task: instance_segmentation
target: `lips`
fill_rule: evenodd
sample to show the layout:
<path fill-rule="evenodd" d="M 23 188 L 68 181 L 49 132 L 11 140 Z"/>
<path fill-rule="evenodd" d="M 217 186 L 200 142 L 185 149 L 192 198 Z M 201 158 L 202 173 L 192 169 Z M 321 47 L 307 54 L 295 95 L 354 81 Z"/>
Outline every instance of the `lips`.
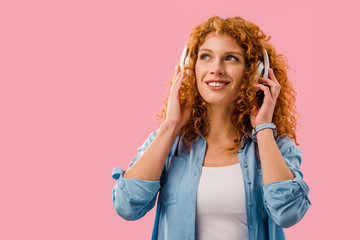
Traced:
<path fill-rule="evenodd" d="M 214 80 L 208 80 L 204 82 L 207 84 L 208 84 L 212 82 L 218 83 L 222 83 L 225 84 L 223 83 L 228 84 L 229 82 L 230 81 L 222 80 L 218 80 L 212 79 Z"/>
<path fill-rule="evenodd" d="M 209 80 L 205 81 L 205 82 L 210 89 L 213 90 L 220 90 L 224 88 L 225 88 L 226 85 L 230 83 L 230 81 L 223 80 L 219 79 L 212 79 L 214 80 Z"/>
<path fill-rule="evenodd" d="M 223 80 L 219 80 L 221 79 L 215 80 L 216 79 L 212 80 L 208 80 L 204 82 L 209 86 L 213 88 L 216 88 L 223 87 L 229 83 L 229 81 Z"/>

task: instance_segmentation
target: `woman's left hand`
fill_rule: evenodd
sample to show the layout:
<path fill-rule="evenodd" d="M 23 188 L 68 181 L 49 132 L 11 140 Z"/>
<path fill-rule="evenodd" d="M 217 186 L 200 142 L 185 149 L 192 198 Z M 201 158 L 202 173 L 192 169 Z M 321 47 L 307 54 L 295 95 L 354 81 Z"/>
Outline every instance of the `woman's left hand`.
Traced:
<path fill-rule="evenodd" d="M 263 102 L 259 109 L 254 113 L 250 116 L 250 119 L 252 127 L 254 128 L 259 125 L 265 123 L 271 123 L 272 121 L 274 111 L 277 99 L 279 95 L 281 87 L 274 74 L 273 69 L 269 68 L 269 75 L 270 79 L 260 78 L 259 77 L 259 82 L 264 83 L 265 83 L 269 86 L 266 86 L 262 84 L 255 84 L 254 87 L 260 91 L 264 91 L 264 97 Z"/>

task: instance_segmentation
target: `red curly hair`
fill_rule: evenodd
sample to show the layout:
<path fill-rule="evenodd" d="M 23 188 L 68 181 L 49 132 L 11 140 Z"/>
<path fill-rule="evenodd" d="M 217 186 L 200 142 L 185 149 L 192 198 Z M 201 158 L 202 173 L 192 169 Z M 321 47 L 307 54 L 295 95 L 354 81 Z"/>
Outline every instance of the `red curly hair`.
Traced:
<path fill-rule="evenodd" d="M 288 67 L 286 58 L 281 54 L 277 54 L 274 48 L 269 42 L 272 37 L 266 35 L 258 26 L 240 17 L 235 17 L 224 19 L 217 16 L 213 16 L 206 21 L 194 27 L 187 41 L 189 62 L 184 67 L 184 78 L 180 90 L 180 99 L 181 105 L 188 105 L 190 109 L 191 115 L 189 121 L 181 128 L 179 133 L 186 143 L 189 150 L 192 142 L 198 140 L 200 132 L 205 137 L 209 131 L 210 126 L 207 117 L 207 104 L 200 95 L 196 85 L 195 66 L 199 48 L 204 42 L 207 35 L 213 32 L 217 34 L 227 34 L 236 40 L 239 46 L 243 48 L 245 52 L 245 70 L 242 81 L 238 98 L 234 101 L 235 107 L 230 117 L 232 125 L 236 131 L 236 137 L 233 147 L 227 150 L 233 150 L 241 147 L 241 140 L 245 135 L 248 142 L 250 132 L 252 128 L 250 121 L 250 116 L 255 110 L 259 108 L 260 97 L 253 86 L 256 82 L 257 62 L 263 59 L 264 47 L 268 53 L 270 64 L 278 81 L 281 86 L 281 90 L 277 100 L 273 116 L 273 122 L 276 126 L 278 135 L 288 136 L 293 139 L 296 144 L 299 145 L 296 139 L 296 130 L 297 120 L 295 115 L 298 115 L 295 105 L 295 99 L 296 93 L 288 79 L 287 72 Z M 160 114 L 156 116 L 161 123 L 166 117 L 168 97 L 167 96 Z M 173 75 L 169 83 L 172 84 Z"/>

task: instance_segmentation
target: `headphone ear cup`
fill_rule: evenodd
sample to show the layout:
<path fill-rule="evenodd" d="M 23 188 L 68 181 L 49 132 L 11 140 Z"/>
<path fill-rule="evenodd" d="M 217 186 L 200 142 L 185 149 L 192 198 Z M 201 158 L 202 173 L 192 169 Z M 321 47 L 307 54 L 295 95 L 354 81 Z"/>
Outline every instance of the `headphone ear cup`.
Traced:
<path fill-rule="evenodd" d="M 182 71 L 184 67 L 184 65 L 188 64 L 189 60 L 188 53 L 188 48 L 186 44 L 185 46 L 182 53 L 180 61 L 180 67 Z"/>
<path fill-rule="evenodd" d="M 264 68 L 264 72 L 262 77 L 264 78 L 268 78 L 268 74 L 270 66 L 270 63 L 267 51 L 266 50 L 265 48 L 264 50 L 264 55 L 263 60 Z"/>
<path fill-rule="evenodd" d="M 270 67 L 268 54 L 266 50 L 264 48 L 263 59 L 262 61 L 259 60 L 257 64 L 258 68 L 257 67 L 258 78 L 268 78 L 269 67 Z"/>
<path fill-rule="evenodd" d="M 263 62 L 262 61 L 258 61 L 257 66 L 257 81 L 260 77 L 261 79 L 264 75 L 265 70 L 265 66 Z"/>

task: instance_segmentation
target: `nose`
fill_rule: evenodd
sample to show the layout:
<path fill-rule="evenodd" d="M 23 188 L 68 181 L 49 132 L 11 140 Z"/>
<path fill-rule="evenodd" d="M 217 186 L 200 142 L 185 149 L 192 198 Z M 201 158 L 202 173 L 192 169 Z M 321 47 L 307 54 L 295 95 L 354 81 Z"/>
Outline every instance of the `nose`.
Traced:
<path fill-rule="evenodd" d="M 213 75 L 221 75 L 221 76 L 225 74 L 225 71 L 223 66 L 221 60 L 216 60 L 218 61 L 214 61 L 211 67 L 211 69 L 210 74 Z"/>

